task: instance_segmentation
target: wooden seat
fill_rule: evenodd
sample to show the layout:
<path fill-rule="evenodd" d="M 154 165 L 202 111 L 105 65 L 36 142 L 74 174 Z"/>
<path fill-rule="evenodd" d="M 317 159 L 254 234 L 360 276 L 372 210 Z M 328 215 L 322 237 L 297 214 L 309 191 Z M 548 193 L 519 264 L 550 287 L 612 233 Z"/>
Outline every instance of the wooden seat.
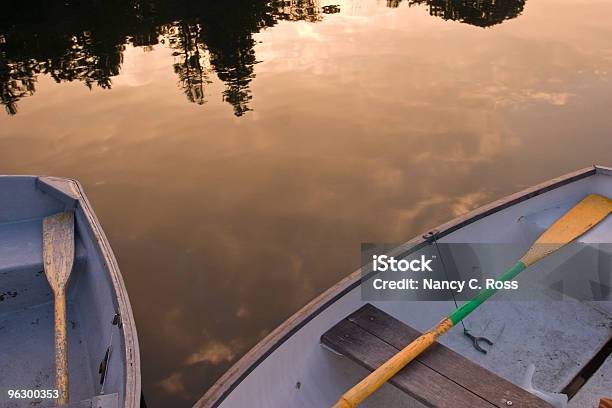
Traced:
<path fill-rule="evenodd" d="M 392 378 L 389 382 L 424 405 L 434 407 L 472 408 L 544 407 L 551 408 L 549 404 L 510 382 L 485 369 L 459 354 L 440 344 L 436 343 Z M 320 338 L 323 344 L 369 370 L 373 370 L 418 337 L 421 333 L 370 304 L 367 304 L 334 326 Z"/>

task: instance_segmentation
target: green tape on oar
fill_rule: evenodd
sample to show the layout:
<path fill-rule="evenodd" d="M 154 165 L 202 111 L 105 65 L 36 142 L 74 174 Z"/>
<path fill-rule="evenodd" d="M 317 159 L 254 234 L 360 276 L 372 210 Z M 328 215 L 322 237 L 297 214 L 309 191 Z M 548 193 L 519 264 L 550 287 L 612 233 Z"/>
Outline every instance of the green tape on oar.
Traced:
<path fill-rule="evenodd" d="M 494 294 L 496 293 L 497 289 L 491 288 L 483 289 L 477 296 L 454 311 L 449 317 L 454 326 L 462 320 L 481 304 Z M 526 268 L 525 264 L 521 261 L 520 261 L 498 278 L 497 281 L 504 282 L 512 280 L 521 272 Z"/>

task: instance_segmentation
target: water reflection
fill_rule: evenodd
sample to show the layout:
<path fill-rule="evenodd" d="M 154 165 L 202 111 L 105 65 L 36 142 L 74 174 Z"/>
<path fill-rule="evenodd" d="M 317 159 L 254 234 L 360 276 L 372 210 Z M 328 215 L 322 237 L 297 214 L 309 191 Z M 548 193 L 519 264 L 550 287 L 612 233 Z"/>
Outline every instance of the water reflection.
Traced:
<path fill-rule="evenodd" d="M 179 83 L 189 101 L 194 103 L 201 104 L 205 103 L 204 94 L 204 85 L 210 83 L 209 74 L 211 68 L 210 63 L 210 55 L 208 49 L 198 40 L 201 34 L 201 26 L 198 24 L 191 25 L 183 23 L 178 23 L 174 25 L 161 26 L 160 31 L 162 38 L 161 43 L 167 43 L 170 48 L 174 50 L 172 54 L 175 59 L 173 66 L 175 72 L 179 79 Z"/>
<path fill-rule="evenodd" d="M 82 182 L 118 258 L 134 310 L 141 347 L 143 386 L 150 407 L 190 407 L 240 356 L 296 310 L 352 270 L 359 258 L 359 242 L 395 242 L 405 240 L 480 204 L 591 163 L 610 164 L 612 91 L 611 4 L 593 0 L 577 6 L 572 0 L 530 2 L 524 16 L 487 30 L 430 16 L 429 8 L 404 2 L 391 9 L 383 0 L 329 0 L 329 4 L 339 4 L 340 14 L 324 14 L 322 5 L 317 22 L 293 21 L 291 8 L 249 2 L 169 3 L 97 3 L 114 9 L 111 17 L 85 2 L 78 7 L 37 4 L 0 14 L 4 56 L 14 62 L 58 60 L 70 48 L 63 36 L 87 31 L 98 59 L 82 66 L 104 67 L 104 54 L 122 55 L 121 74 L 111 77 L 113 91 L 102 90 L 93 80 L 91 92 L 79 81 L 55 83 L 51 75 L 20 68 L 28 81 L 11 88 L 15 97 L 35 86 L 36 97 L 20 99 L 17 116 L 0 114 L 0 161 L 4 173 L 49 174 L 75 177 Z M 251 66 L 246 107 L 255 110 L 236 119 L 233 106 L 221 99 L 228 86 L 217 77 L 216 69 L 236 80 L 253 58 L 262 62 Z M 194 100 L 190 104 L 177 84 Z"/>
<path fill-rule="evenodd" d="M 427 5 L 431 15 L 448 20 L 460 21 L 460 22 L 482 27 L 487 27 L 502 23 L 503 21 L 517 17 L 524 11 L 525 0 L 496 0 L 491 1 L 473 0 L 407 0 L 408 5 Z M 387 0 L 388 7 L 394 8 L 399 6 L 404 0 Z"/>
<path fill-rule="evenodd" d="M 104 89 L 111 89 L 113 76 L 119 75 L 126 43 L 146 49 L 161 43 L 173 49 L 174 62 L 173 67 L 178 79 L 178 84 L 190 102 L 205 104 L 205 89 L 213 72 L 224 83 L 223 100 L 232 105 L 235 116 L 241 116 L 252 109 L 250 105 L 252 97 L 250 86 L 256 62 L 254 34 L 281 21 L 296 21 L 317 22 L 322 20 L 324 15 L 341 12 L 340 6 L 334 4 L 322 5 L 320 0 L 251 1 L 235 0 L 222 2 L 185 0 L 179 3 L 166 0 L 131 0 L 100 3 L 92 1 L 74 3 L 28 2 L 3 10 L 4 15 L 0 19 L 0 101 L 9 115 L 18 113 L 18 100 L 36 93 L 37 75 L 47 74 L 57 82 L 78 80 L 91 89 L 94 85 Z M 431 15 L 484 27 L 500 23 L 521 14 L 525 0 L 407 0 L 408 5 L 426 5 Z M 386 6 L 396 8 L 403 0 L 388 0 Z"/>
<path fill-rule="evenodd" d="M 340 7 L 337 5 L 321 5 L 321 0 L 286 0 L 284 1 L 271 1 L 270 6 L 274 9 L 273 14 L 277 20 L 301 21 L 314 22 L 321 21 L 323 18 L 323 14 L 332 14 L 340 12 Z"/>

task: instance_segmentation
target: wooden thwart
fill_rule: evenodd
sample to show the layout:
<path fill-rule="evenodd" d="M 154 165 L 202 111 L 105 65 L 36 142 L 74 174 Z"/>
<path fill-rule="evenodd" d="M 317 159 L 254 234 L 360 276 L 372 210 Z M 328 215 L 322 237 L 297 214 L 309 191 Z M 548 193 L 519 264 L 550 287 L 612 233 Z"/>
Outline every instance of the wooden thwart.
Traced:
<path fill-rule="evenodd" d="M 485 369 L 457 353 L 436 342 L 425 352 L 396 374 L 389 382 L 426 406 L 439 407 L 449 406 L 449 400 L 454 408 L 494 408 L 520 407 L 551 408 L 549 404 L 510 382 Z M 338 323 L 321 337 L 322 343 L 372 371 L 378 367 L 422 334 L 370 304 L 366 305 Z M 507 401 L 512 401 L 510 406 Z"/>

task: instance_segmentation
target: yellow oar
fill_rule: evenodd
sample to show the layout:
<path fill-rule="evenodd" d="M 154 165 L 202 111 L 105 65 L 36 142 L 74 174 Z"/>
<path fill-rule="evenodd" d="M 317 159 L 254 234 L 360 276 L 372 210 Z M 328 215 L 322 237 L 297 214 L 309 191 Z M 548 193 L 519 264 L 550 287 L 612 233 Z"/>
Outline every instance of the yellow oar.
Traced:
<path fill-rule="evenodd" d="M 54 294 L 55 303 L 55 351 L 56 373 L 56 387 L 59 392 L 58 405 L 68 404 L 68 372 L 67 349 L 66 316 L 66 304 L 65 291 L 72 269 L 74 257 L 74 213 L 67 212 L 46 217 L 43 222 L 43 253 L 45 274 Z"/>
<path fill-rule="evenodd" d="M 580 236 L 604 219 L 612 212 L 612 199 L 599 195 L 589 195 L 581 201 L 556 221 L 549 229 L 544 232 L 521 259 L 497 280 L 503 282 L 513 279 L 528 266 L 559 249 Z M 343 395 L 333 408 L 354 408 L 406 365 L 434 343 L 438 338 L 463 319 L 497 291 L 494 289 L 484 289 L 474 298 L 457 309 L 450 315 L 433 328 L 416 339 Z"/>

